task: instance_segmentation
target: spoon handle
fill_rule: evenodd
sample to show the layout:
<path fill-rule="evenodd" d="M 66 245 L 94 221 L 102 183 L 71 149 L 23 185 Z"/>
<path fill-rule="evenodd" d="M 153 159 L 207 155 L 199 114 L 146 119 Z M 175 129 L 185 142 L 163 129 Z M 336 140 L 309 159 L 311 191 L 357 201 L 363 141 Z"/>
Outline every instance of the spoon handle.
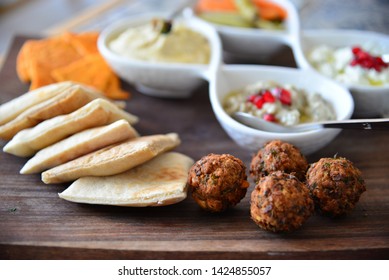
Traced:
<path fill-rule="evenodd" d="M 389 128 L 389 118 L 378 118 L 376 119 L 358 119 L 345 121 L 341 122 L 337 121 L 331 122 L 322 122 L 321 125 L 326 128 L 332 128 L 353 129 L 375 130 L 388 130 Z"/>

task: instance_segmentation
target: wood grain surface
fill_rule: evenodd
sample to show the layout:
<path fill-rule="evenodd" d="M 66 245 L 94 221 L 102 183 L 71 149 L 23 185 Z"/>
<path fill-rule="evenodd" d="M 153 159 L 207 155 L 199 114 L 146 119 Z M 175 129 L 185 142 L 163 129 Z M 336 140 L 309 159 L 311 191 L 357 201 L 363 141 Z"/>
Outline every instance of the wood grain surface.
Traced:
<path fill-rule="evenodd" d="M 389 259 L 389 131 L 343 131 L 331 144 L 307 158 L 312 163 L 322 157 L 330 157 L 336 154 L 349 158 L 362 171 L 367 185 L 367 190 L 362 196 L 354 211 L 344 217 L 332 219 L 314 214 L 300 230 L 285 234 L 276 234 L 263 231 L 250 220 L 249 209 L 249 194 L 253 188 L 252 184 L 245 198 L 237 207 L 221 214 L 213 214 L 202 211 L 190 197 L 178 204 L 159 208 L 129 208 L 71 203 L 60 199 L 57 194 L 69 185 L 43 185 L 39 175 L 20 175 L 19 171 L 27 160 L 0 152 L 0 259 L 7 259 Z M 134 93 L 128 104 L 128 110 L 142 118 L 136 128 L 143 135 L 172 132 L 179 132 L 183 143 L 176 150 L 187 154 L 196 160 L 209 153 L 230 153 L 242 159 L 248 167 L 252 155 L 237 146 L 220 127 L 212 111 L 208 96 L 207 83 L 203 84 L 189 99 L 160 99 L 146 96 L 138 93 L 128 85 L 123 86 Z M 2 103 L 25 92 L 29 87 L 18 80 L 15 70 L 16 55 L 25 38 L 16 37 L 0 74 L 0 99 Z M 294 61 L 286 51 L 284 62 Z"/>

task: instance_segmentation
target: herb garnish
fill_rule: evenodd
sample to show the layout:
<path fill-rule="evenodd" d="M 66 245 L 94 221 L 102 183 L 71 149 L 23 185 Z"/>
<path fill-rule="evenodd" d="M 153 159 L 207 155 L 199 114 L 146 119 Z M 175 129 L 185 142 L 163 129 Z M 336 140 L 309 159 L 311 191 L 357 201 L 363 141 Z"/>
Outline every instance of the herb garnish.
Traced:
<path fill-rule="evenodd" d="M 8 212 L 11 212 L 12 213 L 17 211 L 17 208 L 15 207 L 11 208 L 10 209 L 9 207 Z"/>

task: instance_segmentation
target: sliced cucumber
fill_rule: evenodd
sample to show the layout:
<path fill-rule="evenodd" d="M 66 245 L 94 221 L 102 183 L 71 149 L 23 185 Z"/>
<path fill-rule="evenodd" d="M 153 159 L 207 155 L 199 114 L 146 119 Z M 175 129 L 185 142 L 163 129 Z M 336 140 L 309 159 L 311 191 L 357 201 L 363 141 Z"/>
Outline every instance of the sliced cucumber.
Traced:
<path fill-rule="evenodd" d="M 251 0 L 234 0 L 235 5 L 237 8 L 242 17 L 249 22 L 255 22 L 258 18 L 258 13 L 256 8 Z"/>
<path fill-rule="evenodd" d="M 243 27 L 250 28 L 255 27 L 254 24 L 246 20 L 238 13 L 228 12 L 230 13 L 224 12 L 207 12 L 199 14 L 199 17 L 207 21 L 218 24 L 231 26 L 238 27 Z"/>
<path fill-rule="evenodd" d="M 273 30 L 280 30 L 284 29 L 284 26 L 282 22 L 280 21 L 272 21 L 260 19 L 259 19 L 255 21 L 255 25 L 257 28 Z"/>

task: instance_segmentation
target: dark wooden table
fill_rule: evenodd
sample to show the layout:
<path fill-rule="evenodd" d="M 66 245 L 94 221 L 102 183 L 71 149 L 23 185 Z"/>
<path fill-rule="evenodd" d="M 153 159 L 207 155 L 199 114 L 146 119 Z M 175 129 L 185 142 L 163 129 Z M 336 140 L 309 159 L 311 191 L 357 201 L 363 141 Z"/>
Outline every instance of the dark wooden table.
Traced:
<path fill-rule="evenodd" d="M 39 175 L 20 175 L 19 171 L 27 160 L 0 152 L 0 259 L 389 259 L 389 133 L 370 131 L 344 131 L 329 145 L 307 158 L 311 163 L 322 157 L 330 157 L 336 154 L 349 158 L 363 173 L 367 185 L 367 189 L 354 211 L 345 217 L 332 219 L 316 215 L 310 218 L 302 228 L 294 232 L 285 234 L 274 234 L 260 230 L 249 218 L 249 194 L 253 188 L 252 184 L 247 195 L 236 208 L 221 214 L 213 214 L 202 211 L 190 197 L 179 204 L 158 208 L 126 208 L 96 205 L 76 204 L 62 200 L 56 195 L 69 185 L 43 185 Z M 125 88 L 134 92 L 133 97 L 128 103 L 128 109 L 142 119 L 136 127 L 142 135 L 159 133 L 178 132 L 183 144 L 175 150 L 188 154 L 196 160 L 209 153 L 230 153 L 242 159 L 248 167 L 252 155 L 237 146 L 224 132 L 215 118 L 209 102 L 207 84 L 198 89 L 190 99 L 157 99 L 140 94 L 125 83 Z M 24 93 L 29 87 L 18 80 L 15 70 L 16 55 L 25 38 L 16 37 L 0 74 L 0 101 L 4 102 Z M 279 57 L 289 64 L 293 59 L 287 51 Z"/>

